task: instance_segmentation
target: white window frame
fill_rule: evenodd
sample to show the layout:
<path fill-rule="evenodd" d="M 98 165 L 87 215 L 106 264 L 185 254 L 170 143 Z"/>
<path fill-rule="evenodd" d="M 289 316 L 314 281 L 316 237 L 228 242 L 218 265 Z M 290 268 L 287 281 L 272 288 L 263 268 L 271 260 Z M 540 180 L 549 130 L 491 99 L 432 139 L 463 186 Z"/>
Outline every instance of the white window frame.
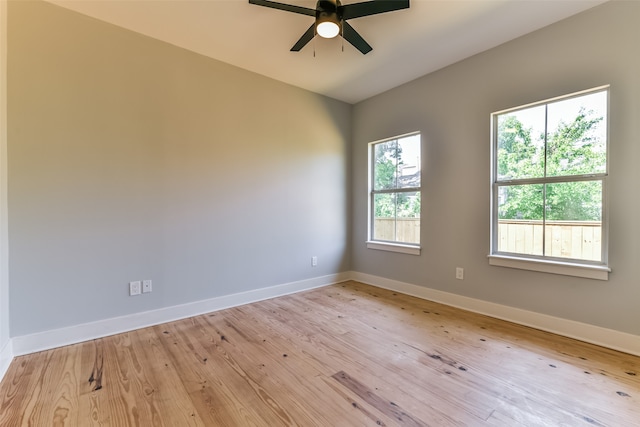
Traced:
<path fill-rule="evenodd" d="M 587 278 L 602 280 L 608 280 L 608 275 L 611 270 L 608 265 L 608 234 L 609 214 L 608 210 L 607 185 L 609 166 L 610 89 L 609 85 L 598 87 L 525 105 L 496 112 L 491 114 L 491 228 L 489 261 L 490 265 Z M 606 143 L 607 160 L 604 173 L 529 179 L 506 180 L 498 181 L 497 164 L 498 147 L 497 122 L 499 116 L 507 113 L 552 103 L 557 101 L 584 96 L 599 92 L 607 92 Z M 544 255 L 539 256 L 498 251 L 498 190 L 500 186 L 538 183 L 540 184 L 581 181 L 582 180 L 599 180 L 602 184 L 602 209 L 601 262 L 561 258 Z"/>
<path fill-rule="evenodd" d="M 422 164 L 422 145 L 421 132 L 417 131 L 368 143 L 368 167 L 369 171 L 368 194 L 368 236 L 366 244 L 368 249 L 386 251 L 414 255 L 420 255 L 421 249 L 420 243 L 414 244 L 394 241 L 378 240 L 373 239 L 374 215 L 375 211 L 374 206 L 374 200 L 375 194 L 379 194 L 393 192 L 420 192 L 422 198 L 422 167 L 420 167 L 420 187 L 397 188 L 384 190 L 374 190 L 375 175 L 375 155 L 374 151 L 376 145 L 417 135 L 420 137 L 420 161 Z M 421 205 L 420 219 L 422 222 L 422 207 Z"/>

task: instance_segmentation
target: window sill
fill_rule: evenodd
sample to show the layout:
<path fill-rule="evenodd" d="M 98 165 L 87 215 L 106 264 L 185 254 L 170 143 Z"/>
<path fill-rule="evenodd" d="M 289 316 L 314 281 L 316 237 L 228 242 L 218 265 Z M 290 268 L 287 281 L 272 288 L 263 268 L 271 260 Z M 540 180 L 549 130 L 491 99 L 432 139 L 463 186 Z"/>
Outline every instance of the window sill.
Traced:
<path fill-rule="evenodd" d="M 489 265 L 527 270 L 579 277 L 606 281 L 611 270 L 608 266 L 588 265 L 557 261 L 530 259 L 500 255 L 489 255 Z"/>
<path fill-rule="evenodd" d="M 420 255 L 421 249 L 420 247 L 416 246 L 400 244 L 383 242 L 379 242 L 367 241 L 367 248 L 370 249 L 386 251 L 414 255 Z"/>

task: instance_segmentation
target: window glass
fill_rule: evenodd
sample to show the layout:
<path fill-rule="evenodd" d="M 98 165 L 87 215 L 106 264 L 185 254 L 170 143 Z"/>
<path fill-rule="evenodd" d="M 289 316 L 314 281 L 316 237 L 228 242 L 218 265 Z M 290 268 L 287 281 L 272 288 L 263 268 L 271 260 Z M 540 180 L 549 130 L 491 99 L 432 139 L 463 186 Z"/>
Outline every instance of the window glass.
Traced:
<path fill-rule="evenodd" d="M 547 151 L 548 167 L 547 176 L 556 176 L 605 173 L 606 169 L 606 126 L 607 92 L 601 92 L 548 104 Z"/>
<path fill-rule="evenodd" d="M 596 261 L 601 261 L 602 207 L 602 181 L 581 181 L 577 182 L 554 183 L 546 185 L 546 232 L 547 237 L 545 254 L 553 257 L 573 258 Z"/>
<path fill-rule="evenodd" d="M 498 180 L 504 180 L 544 177 L 545 157 L 544 148 L 545 110 L 544 105 L 504 114 L 497 117 L 498 129 L 497 133 L 498 139 Z"/>

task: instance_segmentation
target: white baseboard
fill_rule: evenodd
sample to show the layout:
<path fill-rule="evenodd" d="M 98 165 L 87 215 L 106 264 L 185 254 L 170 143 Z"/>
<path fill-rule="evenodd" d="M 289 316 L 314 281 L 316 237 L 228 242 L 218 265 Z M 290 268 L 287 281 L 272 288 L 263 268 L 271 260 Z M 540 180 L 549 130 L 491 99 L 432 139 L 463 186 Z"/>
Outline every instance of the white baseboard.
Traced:
<path fill-rule="evenodd" d="M 10 338 L 1 350 L 0 348 L 0 382 L 3 379 L 14 357 L 12 347 L 12 341 Z"/>
<path fill-rule="evenodd" d="M 481 314 L 583 341 L 634 355 L 640 356 L 640 336 L 570 320 L 480 300 L 376 276 L 357 272 L 351 272 L 351 279 L 378 287 L 387 289 Z"/>
<path fill-rule="evenodd" d="M 4 375 L 13 357 L 72 344 L 173 321 L 263 300 L 338 283 L 347 280 L 353 280 L 455 307 L 587 342 L 627 353 L 640 356 L 640 336 L 498 304 L 359 272 L 346 272 L 249 291 L 145 312 L 21 336 L 13 337 L 0 352 L 0 381 Z"/>
<path fill-rule="evenodd" d="M 81 342 L 164 323 L 241 305 L 329 285 L 350 279 L 350 273 L 347 272 L 258 289 L 175 306 L 118 317 L 52 330 L 12 338 L 12 352 L 14 356 L 18 356 Z"/>

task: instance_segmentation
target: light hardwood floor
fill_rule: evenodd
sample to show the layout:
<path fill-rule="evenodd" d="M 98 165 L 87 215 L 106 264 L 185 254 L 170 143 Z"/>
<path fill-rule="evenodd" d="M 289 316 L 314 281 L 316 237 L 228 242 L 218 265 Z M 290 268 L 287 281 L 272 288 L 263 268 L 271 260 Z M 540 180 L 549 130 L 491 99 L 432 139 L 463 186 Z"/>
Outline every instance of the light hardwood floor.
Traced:
<path fill-rule="evenodd" d="M 15 358 L 0 387 L 0 426 L 453 426 L 640 426 L 640 358 L 354 282 L 348 282 L 75 345 Z"/>

